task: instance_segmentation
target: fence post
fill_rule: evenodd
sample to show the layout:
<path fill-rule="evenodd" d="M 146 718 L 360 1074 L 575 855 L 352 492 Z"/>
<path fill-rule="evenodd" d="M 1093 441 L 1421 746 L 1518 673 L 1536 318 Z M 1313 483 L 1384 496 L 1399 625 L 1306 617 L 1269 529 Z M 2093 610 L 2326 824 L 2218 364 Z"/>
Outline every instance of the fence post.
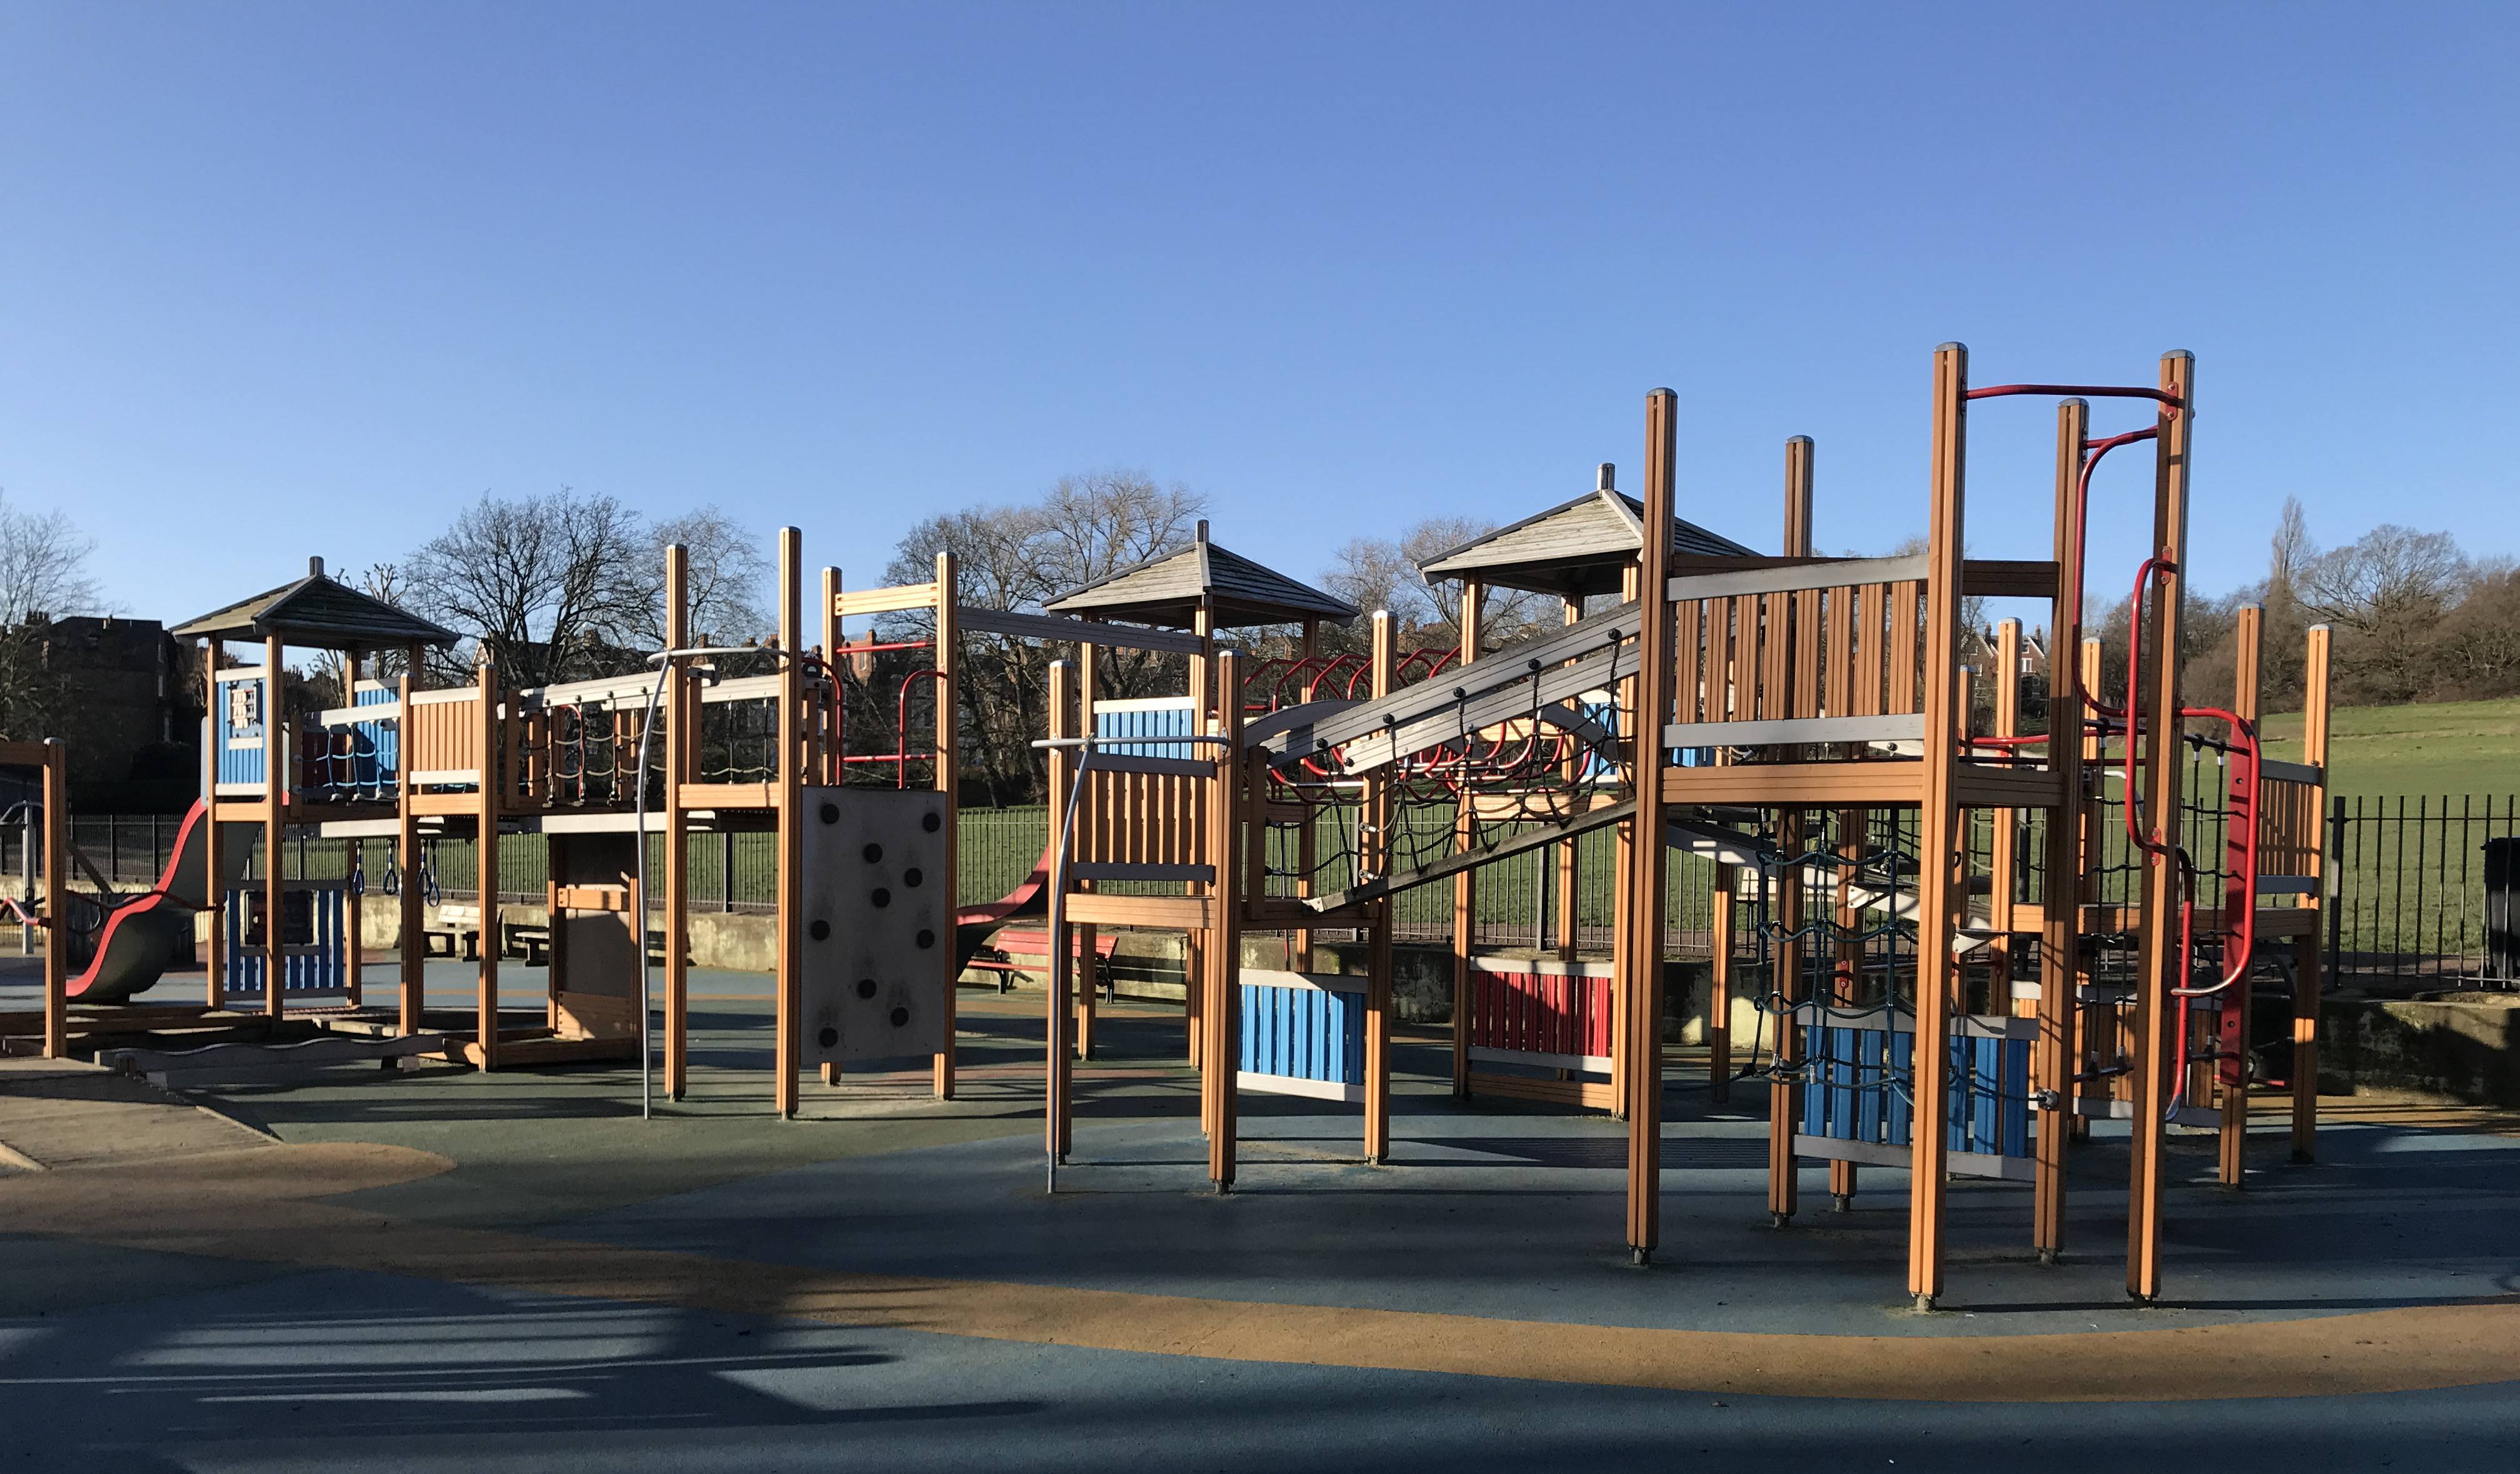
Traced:
<path fill-rule="evenodd" d="M 731 829 L 721 828 L 719 833 L 721 877 L 721 912 L 730 913 L 735 909 L 734 887 L 735 868 L 735 835 Z"/>

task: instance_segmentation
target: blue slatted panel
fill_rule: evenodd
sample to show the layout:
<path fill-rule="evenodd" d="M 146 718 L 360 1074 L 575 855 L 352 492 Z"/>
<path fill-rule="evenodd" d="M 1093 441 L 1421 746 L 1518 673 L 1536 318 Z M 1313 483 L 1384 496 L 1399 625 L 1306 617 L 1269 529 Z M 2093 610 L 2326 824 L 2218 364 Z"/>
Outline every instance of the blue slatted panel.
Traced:
<path fill-rule="evenodd" d="M 1115 710 L 1097 709 L 1095 716 L 1097 737 L 1186 737 L 1192 735 L 1191 711 L 1186 697 L 1180 706 L 1149 709 L 1131 708 Z M 1100 750 L 1134 755 L 1182 758 L 1201 755 L 1199 750 L 1185 743 L 1113 744 Z"/>
<path fill-rule="evenodd" d="M 217 782 L 221 783 L 258 784 L 264 782 L 263 722 L 267 715 L 262 677 L 231 677 L 222 675 L 217 682 L 216 709 L 209 716 L 217 737 Z M 249 722 L 236 720 L 249 709 L 256 719 Z"/>
<path fill-rule="evenodd" d="M 1911 1140 L 1912 1109 L 1906 1096 L 1883 1082 L 1908 1073 L 1913 1061 L 1912 1033 L 1816 1025 L 1804 1027 L 1803 1039 L 1812 1076 L 1803 1088 L 1800 1131 L 1807 1136 L 1905 1147 Z M 1952 1151 L 2024 1157 L 2032 1153 L 2029 1040 L 1970 1035 L 1950 1040 L 1947 1144 Z"/>
<path fill-rule="evenodd" d="M 318 995 L 347 991 L 347 899 L 345 890 L 336 885 L 300 892 L 292 887 L 290 893 L 309 896 L 312 951 L 294 951 L 282 957 L 282 994 Z M 241 889 L 226 892 L 223 936 L 226 992 L 239 997 L 260 997 L 264 991 L 264 959 L 260 949 L 246 946 L 251 893 Z"/>
<path fill-rule="evenodd" d="M 1241 992 L 1240 1070 L 1253 1073 L 1350 1086 L 1364 1084 L 1364 997 L 1360 994 L 1302 987 L 1243 984 Z"/>

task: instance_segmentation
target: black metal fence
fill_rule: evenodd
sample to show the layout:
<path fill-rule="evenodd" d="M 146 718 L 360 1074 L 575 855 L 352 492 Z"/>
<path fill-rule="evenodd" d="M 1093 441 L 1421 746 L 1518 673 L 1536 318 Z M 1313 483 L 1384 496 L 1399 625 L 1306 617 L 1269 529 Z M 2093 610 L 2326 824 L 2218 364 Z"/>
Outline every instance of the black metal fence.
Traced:
<path fill-rule="evenodd" d="M 2488 887 L 2487 842 L 2520 838 L 2520 795 L 2334 798 L 2328 826 L 2326 964 L 2331 978 L 2403 987 L 2520 986 L 2507 960 L 2495 960 L 2496 925 L 2510 926 L 2520 908 L 2496 912 Z M 1553 848 L 1509 857 L 1480 869 L 1475 889 L 1477 942 L 1490 947 L 1555 944 L 1560 877 Z M 1043 806 L 963 810 L 958 850 L 958 904 L 980 904 L 1010 892 L 1034 869 L 1048 843 L 1050 816 Z M 80 858 L 71 883 L 103 881 L 125 894 L 157 884 L 170 861 L 182 817 L 170 815 L 74 816 L 71 838 Z M 706 833 L 690 836 L 688 895 L 696 909 L 766 914 L 775 889 L 776 840 L 768 833 Z M 1577 837 L 1577 943 L 1588 948 L 1607 948 L 1611 926 L 1615 834 L 1606 827 Z M 1679 956 L 1706 955 L 1716 867 L 1699 857 L 1674 855 L 1669 891 L 1671 945 Z M 1395 932 L 1404 941 L 1441 941 L 1452 936 L 1454 887 L 1439 881 L 1402 894 L 1395 904 Z M 523 833 L 501 837 L 502 900 L 528 905 L 541 901 L 548 871 L 544 838 Z M 471 842 L 428 842 L 419 883 L 434 897 L 474 900 L 475 855 Z M 311 878 L 347 878 L 353 866 L 350 843 L 299 834 L 288 842 L 285 873 Z M 389 842 L 369 841 L 358 852 L 361 880 L 371 895 L 399 889 Z M 0 887 L 16 893 L 28 876 L 24 828 L 0 826 Z M 1403 815 L 1406 825 L 1450 826 L 1448 812 Z M 2024 825 L 2018 853 L 2038 854 L 2036 819 Z M 651 852 L 652 890 L 661 887 L 662 840 Z M 1970 844 L 1981 865 L 1989 836 L 1982 822 Z"/>
<path fill-rule="evenodd" d="M 2329 826 L 2327 969 L 2340 980 L 2430 987 L 2520 987 L 2520 978 L 2497 975 L 2491 957 L 2486 844 L 2520 835 L 2520 797 L 2505 795 L 2339 797 L 2332 800 Z"/>

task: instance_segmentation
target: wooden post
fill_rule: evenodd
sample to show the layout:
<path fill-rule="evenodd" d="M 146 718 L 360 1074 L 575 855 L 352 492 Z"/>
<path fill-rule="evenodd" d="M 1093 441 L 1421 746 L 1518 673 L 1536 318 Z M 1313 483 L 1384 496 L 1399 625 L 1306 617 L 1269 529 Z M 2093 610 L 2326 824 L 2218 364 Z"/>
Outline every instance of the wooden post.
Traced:
<path fill-rule="evenodd" d="M 2249 1043 L 2252 1036 L 2249 966 L 2242 965 L 2239 978 L 2220 999 L 2228 1019 L 2237 1009 L 2236 1025 L 2217 1032 L 2221 1037 L 2239 1040 L 2239 1059 L 2218 1060 L 2203 1074 L 2215 1083 L 2221 1108 L 2218 1139 L 2218 1182 L 2228 1188 L 2245 1186 Z M 2255 728 L 2261 710 L 2263 615 L 2258 605 L 2239 608 L 2234 637 L 2235 660 L 2231 712 Z M 2236 871 L 2227 877 L 2224 907 L 2228 921 L 2235 923 L 2243 918 L 2228 914 L 2235 909 L 2254 909 L 2257 903 L 2251 878 Z M 2250 797 L 2250 823 L 2264 832 L 2263 816 L 2257 812 L 2268 786 L 2261 778 Z M 2246 858 L 2245 834 L 2236 832 L 2226 835 L 2227 854 L 2235 862 Z"/>
<path fill-rule="evenodd" d="M 2162 1200 L 2167 1168 L 2163 1103 L 2177 1013 L 2168 991 L 2182 984 L 2179 912 L 2182 886 L 2174 849 L 2179 839 L 2183 754 L 2181 738 L 2182 620 L 2192 411 L 2192 358 L 2174 352 L 2161 360 L 2160 387 L 2181 402 L 2159 416 L 2153 547 L 2161 565 L 2154 578 L 2155 601 L 2139 648 L 2148 648 L 2150 661 L 2132 723 L 2144 734 L 2142 797 L 2146 826 L 2161 836 L 2160 848 L 2147 856 L 2136 991 L 2127 1284 L 2130 1296 L 2148 1303 L 2159 1297 L 2162 1275 Z"/>
<path fill-rule="evenodd" d="M 2296 969 L 2294 999 L 2292 1080 L 2292 1161 L 2305 1164 L 2315 1161 L 2318 1082 L 2323 916 L 2294 943 Z M 2323 912 L 2334 900 L 2332 888 L 2338 879 L 2328 863 L 2326 766 L 2329 760 L 2330 629 L 2322 623 L 2308 630 L 2302 761 L 2319 770 L 2319 780 L 2309 792 L 2310 825 L 2317 852 L 2313 859 L 2318 885 L 2306 902 Z"/>
<path fill-rule="evenodd" d="M 475 671 L 479 762 L 476 803 L 476 893 L 479 932 L 475 1017 L 481 1070 L 496 1069 L 499 1051 L 499 967 L 501 949 L 499 895 L 500 740 L 500 692 L 494 664 L 484 658 Z"/>
<path fill-rule="evenodd" d="M 1963 817 L 1956 795 L 1957 763 L 1964 717 L 1958 705 L 1964 496 L 1966 349 L 1949 342 L 1936 351 L 1934 379 L 1930 512 L 1924 587 L 1924 752 L 1917 852 L 1919 857 L 1912 1131 L 1909 1290 L 1919 1310 L 1931 1309 L 1942 1289 L 1949 1072 L 1948 1042 L 1956 972 L 1953 940 L 1962 901 L 1952 857 L 1961 848 Z"/>
<path fill-rule="evenodd" d="M 60 737 L 45 738 L 40 779 L 43 821 L 44 916 L 53 923 L 45 942 L 43 1013 L 46 1058 L 68 1058 L 67 995 L 68 950 L 67 942 L 68 803 L 67 785 L 67 747 Z M 219 962 L 214 955 L 211 965 L 215 974 Z M 212 866 L 214 895 L 216 871 Z"/>
<path fill-rule="evenodd" d="M 1046 943 L 1048 987 L 1045 1001 L 1046 1055 L 1045 1147 L 1055 1163 L 1063 1164 L 1072 1146 L 1073 1051 L 1064 1036 L 1071 1011 L 1070 983 L 1074 951 L 1055 935 Z M 1070 840 L 1063 821 L 1068 809 L 1072 785 L 1080 781 L 1076 748 L 1052 747 L 1049 752 L 1048 803 L 1053 850 L 1051 871 L 1054 884 L 1061 883 L 1069 869 Z M 1055 740 L 1077 737 L 1070 663 L 1054 659 L 1048 670 L 1048 736 Z M 1060 905 L 1056 895 L 1050 904 Z"/>
<path fill-rule="evenodd" d="M 1672 618 L 1668 591 L 1670 533 L 1676 498 L 1675 469 L 1677 395 L 1665 387 L 1647 396 L 1643 535 L 1641 547 L 1633 782 L 1635 840 L 1630 850 L 1627 963 L 1619 984 L 1626 1068 L 1624 1078 L 1628 1131 L 1627 1239 L 1634 1264 L 1647 1265 L 1658 1242 L 1662 1066 L 1662 1009 L 1668 858 L 1663 772 L 1663 732 L 1673 708 Z"/>
<path fill-rule="evenodd" d="M 2004 808 L 1992 811 L 1989 869 L 1990 874 L 1989 927 L 1997 935 L 1989 964 L 1990 988 L 1989 1012 L 2000 1016 L 2024 1014 L 2012 1001 L 2011 934 L 2014 928 L 2019 864 L 2018 826 L 2021 810 Z M 1990 736 L 2007 738 L 2020 737 L 2019 720 L 2022 629 L 2018 618 L 2008 618 L 1998 623 L 1995 649 L 1994 708 Z"/>
<path fill-rule="evenodd" d="M 204 709 L 202 737 L 202 834 L 207 843 L 205 968 L 205 1006 L 216 1011 L 225 1007 L 225 961 L 223 944 L 225 893 L 219 865 L 220 845 L 218 784 L 220 756 L 224 745 L 224 719 L 218 704 L 217 671 L 223 641 L 205 638 L 198 647 L 202 671 Z"/>
<path fill-rule="evenodd" d="M 1464 869 L 1455 876 L 1452 924 L 1452 1026 L 1453 1087 L 1456 1097 L 1467 1097 L 1470 1093 L 1470 1015 L 1474 985 L 1471 962 L 1476 941 L 1476 871 Z M 1479 657 L 1486 587 L 1474 579 L 1463 583 L 1460 605 L 1461 637 L 1458 664 L 1464 667 Z M 1455 838 L 1456 852 L 1467 853 L 1476 843 L 1475 801 L 1465 792 L 1457 805 Z"/>
<path fill-rule="evenodd" d="M 2081 974 L 2079 941 L 2084 851 L 2082 775 L 2092 760 L 2083 732 L 2085 689 L 2074 651 L 2057 648 L 2050 635 L 2048 762 L 2057 784 L 2057 804 L 2048 818 L 2044 858 L 2039 1023 L 2032 1059 L 2032 1089 L 2055 1103 L 2034 1114 L 2034 1247 L 2043 1263 L 2054 1264 L 2064 1251 L 2065 1147 L 2077 1121 L 2079 1050 L 2076 1044 Z M 2076 535 L 2072 504 L 2088 443 L 2089 405 L 2084 399 L 2066 399 L 2058 408 L 2052 551 L 2058 567 L 2050 629 L 2066 628 L 2082 597 L 2071 570 Z"/>
<path fill-rule="evenodd" d="M 1778 1065 L 1791 1071 L 1802 1062 L 1802 1032 L 1796 1009 L 1804 1001 L 1806 941 L 1798 934 L 1806 922 L 1807 873 L 1802 865 L 1792 863 L 1768 881 L 1777 887 L 1777 918 L 1783 933 L 1774 953 L 1771 987 L 1784 1010 L 1778 1022 L 1775 1050 Z M 1773 1079 L 1768 1094 L 1770 1136 L 1768 1202 L 1772 1226 L 1784 1227 L 1798 1209 L 1798 1171 L 1793 1141 L 1804 1086 L 1789 1075 Z M 1762 635 L 1772 650 L 1789 660 L 1786 688 L 1792 694 L 1785 712 L 1808 715 L 1815 706 L 1804 697 L 1817 692 L 1817 662 L 1803 647 L 1814 644 L 1816 608 L 1806 607 L 1806 595 L 1798 594 L 1772 603 L 1772 622 Z M 1814 442 L 1807 436 L 1793 436 L 1786 443 L 1782 556 L 1790 558 L 1812 556 Z M 1801 855 L 1808 841 L 1807 810 L 1795 806 L 1779 815 L 1778 851 L 1787 858 Z"/>
<path fill-rule="evenodd" d="M 1555 899 L 1556 951 L 1561 961 L 1571 964 L 1579 960 L 1580 913 L 1579 909 L 1580 873 L 1579 841 L 1571 837 L 1556 848 L 1558 893 Z M 1562 776 L 1571 790 L 1582 782 L 1588 756 L 1579 749 L 1569 754 Z M 1581 621 L 1584 611 L 1584 600 L 1569 595 L 1562 601 L 1562 623 L 1571 626 Z"/>
<path fill-rule="evenodd" d="M 1388 1160 L 1390 1138 L 1389 1102 L 1390 1087 L 1389 1025 L 1392 960 L 1391 899 L 1386 896 L 1370 904 L 1365 1069 L 1365 1151 L 1369 1164 L 1379 1165 Z M 1359 859 L 1376 875 L 1388 874 L 1392 850 L 1388 829 L 1392 817 L 1388 768 L 1378 768 L 1367 777 L 1363 796 L 1364 822 L 1372 835 L 1370 849 Z M 1372 617 L 1372 696 L 1376 699 L 1389 695 L 1395 681 L 1396 636 L 1389 611 L 1376 610 Z"/>
<path fill-rule="evenodd" d="M 284 824 L 289 779 L 284 739 L 283 641 L 275 634 L 264 641 L 263 764 L 264 787 L 261 810 L 265 858 L 263 942 L 265 996 L 262 1012 L 273 1019 L 283 1014 Z"/>
<path fill-rule="evenodd" d="M 2103 895 L 2100 870 L 2108 841 L 2104 829 L 2105 786 L 2099 777 L 2107 762 L 2107 739 L 2096 730 L 2089 728 L 2083 743 L 2084 767 L 2091 776 L 2078 810 L 2079 897 L 2084 905 L 2096 907 Z M 2113 1003 L 2077 1009 L 2074 1070 L 2125 1063 L 2132 1050 L 2132 1029 L 2126 1010 Z M 2080 687 L 2087 702 L 2100 689 L 2103 664 L 2103 643 L 2095 637 L 2084 640 L 2079 655 Z M 2118 1099 L 2128 1084 L 2124 1073 L 2110 1073 L 2095 1078 L 2095 1098 Z M 2077 1139 L 2089 1139 L 2091 1118 L 2078 1112 L 2072 1128 Z M 2104 1062 L 2098 1055 L 2103 1047 L 2108 1052 Z M 2076 1086 L 2078 1099 L 2084 1087 Z"/>
<path fill-rule="evenodd" d="M 346 922 L 344 941 L 346 1005 L 355 1010 L 363 1005 L 364 948 L 362 934 L 364 878 L 362 841 L 353 837 L 347 843 L 347 874 L 359 878 L 356 884 L 345 883 L 344 907 Z M 343 704 L 356 706 L 363 666 L 362 653 L 353 648 L 343 651 L 346 680 L 342 694 Z M 355 752 L 351 759 L 353 791 L 356 791 Z"/>
<path fill-rule="evenodd" d="M 1082 982 L 1075 1011 L 1075 1055 L 1083 1060 L 1093 1058 L 1093 1034 L 1096 1018 L 1099 929 L 1091 924 L 1071 927 Z M 1071 725 L 1069 735 L 1089 735 L 1094 731 L 1093 703 L 1099 685 L 1099 648 L 1090 641 L 1079 642 L 1076 674 L 1078 725 Z M 1081 796 L 1077 819 L 1078 832 L 1092 832 L 1094 795 L 1090 790 Z M 1065 810 L 1055 801 L 1051 807 L 1052 822 L 1057 825 Z M 1169 755 L 1192 757 L 1200 754 L 1186 749 Z M 1077 882 L 1078 890 L 1092 890 L 1092 882 Z"/>
<path fill-rule="evenodd" d="M 958 807 L 956 773 L 959 751 L 959 699 L 961 676 L 958 657 L 958 566 L 951 552 L 937 554 L 933 570 L 937 593 L 932 656 L 937 678 L 932 682 L 933 717 L 931 779 L 934 790 L 942 796 L 943 820 L 942 839 L 943 872 L 939 882 L 949 888 L 947 914 L 951 920 L 958 864 Z M 933 1094 L 938 1100 L 952 1099 L 956 1092 L 956 980 L 950 945 L 938 948 L 944 974 L 941 992 L 945 1046 L 931 1060 Z"/>
<path fill-rule="evenodd" d="M 1184 956 L 1186 1033 L 1189 1062 L 1194 1068 L 1203 1068 L 1207 1033 L 1204 1016 L 1207 992 L 1205 952 L 1210 940 L 1208 934 L 1193 929 L 1185 935 Z M 1204 735 L 1210 706 L 1208 690 L 1217 651 L 1214 643 L 1214 613 L 1211 601 L 1203 595 L 1192 615 L 1192 632 L 1200 641 L 1200 648 L 1189 661 L 1192 733 Z M 1206 542 L 1206 524 L 1203 518 L 1198 524 L 1198 543 Z M 1184 749 L 1186 755 L 1210 755 Z M 1090 728 L 1092 716 L 1090 706 L 1086 712 Z"/>
<path fill-rule="evenodd" d="M 775 931 L 776 1022 L 774 1109 L 782 1119 L 793 1118 L 798 1106 L 797 1061 L 800 1053 L 802 880 L 801 751 L 802 669 L 795 657 L 801 647 L 801 530 L 787 525 L 778 531 L 777 617 L 779 646 L 778 772 L 773 797 L 777 837 Z"/>
<path fill-rule="evenodd" d="M 415 761 L 418 753 L 413 697 L 422 656 L 420 647 L 409 648 L 405 651 L 405 668 L 397 686 L 397 826 L 395 851 L 399 879 L 398 916 L 399 987 L 397 1032 L 407 1038 L 425 1027 L 426 980 L 425 889 L 422 878 L 422 856 L 415 801 Z M 213 916 L 217 916 L 217 852 L 214 831 L 211 858 Z"/>
<path fill-rule="evenodd" d="M 683 790 L 697 751 L 698 702 L 691 679 L 669 654 L 664 674 L 663 835 L 663 913 L 664 989 L 662 1030 L 662 1086 L 667 1099 L 683 1100 L 688 1088 L 689 934 L 689 822 Z M 679 542 L 665 549 L 664 644 L 668 652 L 693 645 L 688 549 Z M 825 617 L 830 618 L 837 571 L 828 569 Z M 645 937 L 635 938 L 636 955 L 645 966 Z"/>
<path fill-rule="evenodd" d="M 1295 871 L 1291 893 L 1299 902 L 1315 895 L 1315 872 L 1318 862 L 1318 837 L 1309 817 L 1300 826 L 1295 837 Z M 1320 619 L 1308 617 L 1301 622 L 1296 667 L 1306 673 L 1306 687 L 1311 683 L 1311 663 L 1318 655 Z M 1303 927 L 1290 935 L 1288 969 L 1300 973 L 1313 970 L 1315 950 L 1312 929 Z M 1253 793 L 1255 804 L 1265 798 L 1265 787 Z M 1299 700 L 1309 698 L 1299 692 Z"/>
<path fill-rule="evenodd" d="M 1242 727 L 1241 677 L 1236 653 L 1227 649 L 1216 656 L 1217 716 L 1211 730 L 1226 740 L 1210 747 L 1216 758 L 1217 776 L 1212 785 L 1211 859 L 1216 879 L 1211 889 L 1213 912 L 1207 966 L 1207 1030 L 1205 1087 L 1213 1095 L 1209 1148 L 1209 1176 L 1217 1193 L 1231 1193 L 1235 1183 L 1238 1105 L 1238 1101 L 1239 930 L 1242 884 L 1238 833 L 1243 757 L 1239 736 Z"/>

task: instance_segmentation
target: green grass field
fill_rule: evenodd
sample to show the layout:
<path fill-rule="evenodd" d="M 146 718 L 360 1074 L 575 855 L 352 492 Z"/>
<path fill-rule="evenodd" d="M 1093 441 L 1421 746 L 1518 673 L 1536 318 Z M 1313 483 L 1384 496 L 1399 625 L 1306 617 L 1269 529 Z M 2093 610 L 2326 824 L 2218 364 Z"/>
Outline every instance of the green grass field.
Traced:
<path fill-rule="evenodd" d="M 2520 697 L 2491 701 L 2339 708 L 2333 713 L 2330 737 L 2329 792 L 2337 796 L 2520 795 Z M 2269 757 L 2296 761 L 2301 757 L 2301 713 L 2272 715 L 2264 724 Z"/>

